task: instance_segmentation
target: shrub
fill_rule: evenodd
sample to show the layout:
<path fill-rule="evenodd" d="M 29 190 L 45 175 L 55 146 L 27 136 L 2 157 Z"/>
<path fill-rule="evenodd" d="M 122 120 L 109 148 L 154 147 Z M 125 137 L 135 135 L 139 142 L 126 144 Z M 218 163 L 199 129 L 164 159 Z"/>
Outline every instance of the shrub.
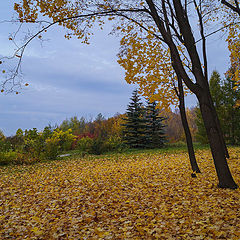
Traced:
<path fill-rule="evenodd" d="M 44 158 L 50 160 L 56 159 L 59 153 L 60 145 L 59 147 L 60 137 L 56 135 L 55 135 L 51 137 L 47 139 L 46 138 L 45 144 L 45 148 L 41 158 Z"/>
<path fill-rule="evenodd" d="M 24 143 L 22 149 L 19 151 L 23 153 L 30 159 L 35 159 L 34 161 L 40 160 L 43 159 L 56 159 L 56 158 L 60 151 L 69 150 L 71 149 L 71 146 L 75 138 L 76 137 L 71 134 L 71 129 L 68 130 L 64 132 L 64 131 L 57 129 L 53 130 L 49 128 L 51 127 L 47 127 L 43 130 L 44 131 L 39 133 L 36 128 L 28 130 L 25 130 L 25 133 L 23 137 L 23 141 Z"/>
<path fill-rule="evenodd" d="M 105 152 L 105 148 L 103 140 L 100 138 L 96 138 L 98 139 L 94 139 L 89 153 L 97 155 L 99 155 Z"/>
<path fill-rule="evenodd" d="M 71 134 L 71 129 L 64 131 L 57 129 L 53 130 L 49 127 L 46 127 L 43 132 L 38 132 L 36 128 L 31 129 L 24 132 L 20 129 L 17 132 L 15 136 L 6 139 L 0 140 L 0 164 L 3 165 L 11 163 L 18 164 L 27 164 L 42 160 L 43 159 L 56 159 L 60 151 L 69 150 L 71 149 L 72 144 L 75 140 L 75 136 Z"/>
<path fill-rule="evenodd" d="M 45 127 L 42 133 L 42 136 L 45 141 L 46 139 L 51 137 L 55 129 L 53 127 L 49 126 L 48 126 L 46 127 Z"/>
<path fill-rule="evenodd" d="M 73 143 L 75 139 L 75 136 L 71 134 L 71 129 L 67 130 L 68 131 L 63 131 L 59 129 L 55 129 L 49 136 L 45 141 L 45 145 L 43 149 L 44 151 L 41 158 L 50 159 L 48 160 L 56 159 L 60 151 L 66 151 L 70 150 Z"/>
<path fill-rule="evenodd" d="M 76 148 L 81 151 L 87 153 L 99 155 L 105 152 L 110 151 L 121 151 L 127 147 L 122 141 L 120 137 L 116 136 L 113 136 L 108 139 L 109 140 L 104 141 L 100 138 L 97 138 L 93 139 L 87 136 L 82 138 L 77 141 Z"/>
<path fill-rule="evenodd" d="M 77 149 L 82 151 L 83 152 L 90 153 L 93 145 L 94 140 L 91 138 L 87 136 L 85 137 L 84 137 L 78 140 L 77 145 L 76 143 L 76 147 Z"/>
<path fill-rule="evenodd" d="M 41 160 L 37 157 L 34 157 L 30 154 L 26 153 L 16 152 L 16 159 L 14 159 L 13 163 L 17 165 L 26 164 L 32 164 L 36 162 L 38 162 Z"/>
<path fill-rule="evenodd" d="M 0 139 L 0 152 L 7 152 L 11 150 L 12 149 L 11 144 L 10 142 L 5 139 L 4 140 Z"/>
<path fill-rule="evenodd" d="M 0 152 L 0 165 L 17 164 L 17 165 L 22 164 L 32 164 L 32 163 L 37 161 L 38 159 L 30 157 L 29 155 L 21 153 L 14 151 L 10 151 L 6 152 Z"/>
<path fill-rule="evenodd" d="M 59 129 L 57 129 L 53 131 L 52 137 L 54 138 L 58 138 L 59 140 L 59 142 L 58 143 L 61 151 L 66 151 L 71 150 L 71 147 L 76 137 L 72 134 L 71 135 L 72 130 L 70 129 L 66 130 L 68 131 L 63 131 Z"/>
<path fill-rule="evenodd" d="M 105 150 L 106 151 L 122 151 L 125 147 L 126 149 L 126 145 L 123 142 L 121 138 L 118 136 L 112 136 L 104 142 Z"/>
<path fill-rule="evenodd" d="M 75 135 L 75 139 L 72 145 L 72 149 L 79 149 L 78 146 L 78 142 L 80 139 L 88 137 L 92 139 L 94 138 L 94 135 L 88 132 L 86 133 L 84 133 L 79 135 Z"/>
<path fill-rule="evenodd" d="M 16 136 L 11 136 L 6 138 L 5 141 L 7 147 L 8 145 L 9 151 L 10 149 L 14 151 L 16 150 L 20 150 L 22 149 L 24 144 L 24 141 L 23 137 L 22 137 L 15 135 Z"/>
<path fill-rule="evenodd" d="M 34 158 L 40 158 L 42 152 L 44 148 L 44 141 L 43 141 L 39 138 L 35 138 L 37 139 L 25 139 L 24 142 L 25 143 L 24 148 L 24 152 L 30 156 Z"/>
<path fill-rule="evenodd" d="M 39 159 L 44 147 L 44 139 L 42 138 L 42 134 L 38 132 L 36 128 L 32 128 L 34 129 L 26 130 L 25 129 L 24 140 L 24 144 L 22 148 L 23 149 L 19 149 L 20 152 L 24 153 L 30 157 L 31 158 L 35 159 Z"/>
<path fill-rule="evenodd" d="M 17 158 L 17 153 L 12 151 L 8 151 L 10 152 L 0 152 L 0 165 L 7 165 L 13 163 L 14 163 Z"/>

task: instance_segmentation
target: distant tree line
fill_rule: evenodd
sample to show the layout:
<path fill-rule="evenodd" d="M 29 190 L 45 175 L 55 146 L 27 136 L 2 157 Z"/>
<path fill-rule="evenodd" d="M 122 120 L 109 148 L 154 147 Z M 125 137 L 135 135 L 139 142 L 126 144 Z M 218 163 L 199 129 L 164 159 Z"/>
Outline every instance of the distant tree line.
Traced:
<path fill-rule="evenodd" d="M 27 130 L 18 129 L 14 136 L 6 137 L 0 130 L 0 164 L 5 164 L 10 162 L 17 163 L 29 163 L 45 159 L 54 159 L 61 153 L 72 150 L 78 150 L 83 153 L 95 154 L 99 154 L 110 151 L 122 151 L 129 148 L 136 148 L 140 149 L 147 148 L 161 148 L 167 143 L 184 142 L 185 138 L 180 115 L 179 110 L 167 112 L 157 108 L 157 102 L 151 102 L 147 100 L 144 106 L 142 99 L 135 89 L 124 114 L 118 114 L 106 119 L 100 112 L 94 120 L 87 120 L 83 117 L 79 118 L 75 116 L 65 120 L 58 126 L 46 126 L 43 131 L 39 131 L 35 128 Z M 221 126 L 227 144 L 240 145 L 240 93 L 238 85 L 232 79 L 230 73 L 222 80 L 218 72 L 214 71 L 210 79 L 209 83 L 214 105 L 218 113 Z M 186 113 L 188 122 L 193 140 L 204 144 L 208 143 L 205 129 L 200 112 L 199 106 L 191 109 L 187 108 Z"/>

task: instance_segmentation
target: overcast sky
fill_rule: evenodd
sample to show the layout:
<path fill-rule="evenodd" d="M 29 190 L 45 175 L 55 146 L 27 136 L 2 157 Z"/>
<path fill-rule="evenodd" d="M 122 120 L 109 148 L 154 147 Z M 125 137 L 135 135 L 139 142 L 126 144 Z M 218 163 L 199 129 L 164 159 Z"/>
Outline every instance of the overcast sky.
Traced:
<path fill-rule="evenodd" d="M 92 39 L 90 45 L 83 45 L 77 39 L 67 40 L 63 37 L 65 32 L 59 27 L 54 27 L 43 37 L 50 40 L 41 44 L 37 41 L 33 42 L 27 49 L 23 61 L 22 69 L 24 74 L 24 82 L 30 83 L 28 87 L 23 89 L 20 94 L 16 94 L 0 95 L 0 129 L 2 129 L 5 135 L 13 135 L 18 128 L 27 129 L 35 127 L 40 130 L 50 123 L 52 125 L 61 123 L 65 119 L 74 116 L 90 118 L 95 118 L 98 113 L 102 113 L 106 117 L 112 117 L 116 112 L 124 113 L 134 87 L 126 83 L 124 79 L 124 70 L 118 65 L 116 56 L 119 46 L 119 39 L 111 35 L 107 35 L 111 28 L 106 27 L 105 31 L 96 31 Z M 217 37 L 208 40 L 208 51 L 210 72 L 216 69 L 222 74 L 227 70 L 229 62 L 228 53 L 225 43 Z M 6 56 L 13 50 L 13 46 L 8 39 L 9 34 L 16 29 L 15 25 L 4 23 L 0 23 L 0 56 Z M 13 10 L 12 1 L 6 0 L 0 0 L 0 20 L 9 20 L 13 14 Z M 187 106 L 193 106 L 197 103 L 192 96 L 187 99 Z"/>

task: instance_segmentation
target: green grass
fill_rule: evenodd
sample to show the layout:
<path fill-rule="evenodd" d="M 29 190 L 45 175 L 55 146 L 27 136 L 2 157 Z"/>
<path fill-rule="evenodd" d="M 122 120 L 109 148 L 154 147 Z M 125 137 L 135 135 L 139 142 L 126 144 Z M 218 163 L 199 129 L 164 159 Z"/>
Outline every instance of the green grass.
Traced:
<path fill-rule="evenodd" d="M 79 150 L 74 150 L 62 152 L 61 154 L 71 154 L 70 156 L 62 157 L 58 157 L 57 159 L 53 160 L 43 160 L 39 162 L 34 162 L 26 165 L 31 165 L 33 168 L 39 165 L 41 166 L 42 165 L 56 162 L 61 161 L 67 161 L 75 159 L 82 159 L 86 160 L 101 159 L 101 158 L 115 160 L 121 159 L 123 157 L 130 157 L 136 155 L 142 156 L 149 155 L 149 156 L 159 154 L 166 154 L 183 153 L 187 153 L 187 147 L 186 143 L 182 142 L 177 142 L 179 143 L 170 143 L 166 144 L 163 148 L 149 149 L 126 149 L 120 152 L 107 152 L 103 154 L 100 155 L 84 154 Z M 25 170 L 20 166 L 22 165 L 13 167 L 13 166 L 14 165 L 10 164 L 8 165 L 0 166 L 0 168 L 7 169 L 9 169 L 9 172 L 16 171 L 16 172 L 23 171 Z M 203 145 L 199 143 L 194 143 L 194 147 L 195 151 L 201 150 L 205 150 L 209 149 L 209 145 Z"/>
<path fill-rule="evenodd" d="M 101 157 L 126 155 L 145 154 L 157 154 L 170 153 L 168 154 L 174 153 L 178 153 L 187 152 L 187 147 L 186 143 L 182 142 L 178 142 L 180 143 L 172 143 L 166 144 L 163 148 L 149 149 L 127 149 L 120 152 L 112 151 L 114 152 L 109 152 L 99 155 L 86 155 L 86 158 L 91 158 L 89 159 Z M 67 153 L 71 154 L 71 156 L 60 158 L 63 159 L 82 158 L 83 156 L 82 152 L 78 150 L 71 150 L 73 151 L 64 152 L 64 154 L 68 154 Z M 200 150 L 209 149 L 209 145 L 203 145 L 199 143 L 194 143 L 194 149 L 195 151 Z"/>

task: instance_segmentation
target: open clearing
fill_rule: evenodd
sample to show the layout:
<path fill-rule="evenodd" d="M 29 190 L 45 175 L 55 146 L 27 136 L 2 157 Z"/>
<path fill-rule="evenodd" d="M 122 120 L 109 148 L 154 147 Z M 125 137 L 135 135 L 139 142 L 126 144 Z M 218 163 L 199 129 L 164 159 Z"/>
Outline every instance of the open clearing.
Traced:
<path fill-rule="evenodd" d="M 101 156 L 93 158 L 63 160 L 37 164 L 32 166 L 22 166 L 0 167 L 0 239 L 115 239 L 236 239 L 240 239 L 240 190 L 228 190 L 218 189 L 216 175 L 209 150 L 197 150 L 197 157 L 202 173 L 197 175 L 197 178 L 192 178 L 188 158 L 186 152 L 170 153 L 153 153 L 149 152 L 125 155 L 121 154 L 109 156 Z M 229 164 L 236 182 L 240 185 L 240 148 L 230 148 L 230 157 Z"/>

